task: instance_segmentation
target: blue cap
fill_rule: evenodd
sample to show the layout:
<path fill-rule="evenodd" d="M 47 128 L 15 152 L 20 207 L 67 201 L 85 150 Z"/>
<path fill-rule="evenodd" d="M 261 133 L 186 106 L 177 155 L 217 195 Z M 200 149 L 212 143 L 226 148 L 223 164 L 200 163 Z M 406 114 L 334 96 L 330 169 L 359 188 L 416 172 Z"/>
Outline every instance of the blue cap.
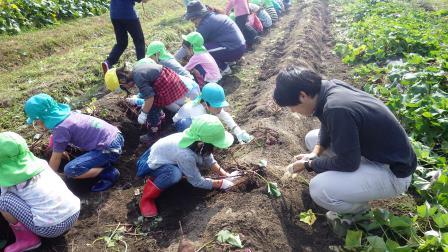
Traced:
<path fill-rule="evenodd" d="M 27 116 L 27 123 L 32 124 L 36 120 L 41 120 L 44 124 L 47 129 L 52 129 L 60 123 L 69 116 L 71 110 L 69 105 L 56 102 L 52 97 L 46 94 L 42 93 L 41 94 L 35 95 L 28 99 L 25 104 L 24 109 Z"/>
<path fill-rule="evenodd" d="M 216 108 L 220 108 L 229 106 L 229 103 L 225 100 L 225 96 L 224 89 L 219 85 L 215 83 L 208 83 L 202 88 L 202 92 L 200 96 L 195 100 L 198 101 L 201 99 L 207 102 L 211 107 Z"/>

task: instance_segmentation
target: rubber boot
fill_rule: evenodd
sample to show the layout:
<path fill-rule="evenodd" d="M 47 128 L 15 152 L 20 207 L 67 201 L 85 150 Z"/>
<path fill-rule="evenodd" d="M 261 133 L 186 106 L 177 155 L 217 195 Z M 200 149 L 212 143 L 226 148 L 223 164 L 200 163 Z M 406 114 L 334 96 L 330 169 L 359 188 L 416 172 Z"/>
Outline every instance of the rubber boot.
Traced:
<path fill-rule="evenodd" d="M 144 187 L 143 194 L 140 203 L 140 210 L 143 217 L 153 217 L 158 215 L 158 212 L 157 207 L 155 203 L 155 199 L 157 199 L 162 191 L 149 179 L 148 179 Z"/>
<path fill-rule="evenodd" d="M 4 251 L 7 252 L 17 252 L 26 251 L 30 250 L 35 249 L 41 246 L 41 242 L 39 237 L 26 228 L 22 223 L 18 222 L 15 224 L 10 224 L 10 226 L 13 231 L 15 236 L 16 242 L 6 247 Z"/>

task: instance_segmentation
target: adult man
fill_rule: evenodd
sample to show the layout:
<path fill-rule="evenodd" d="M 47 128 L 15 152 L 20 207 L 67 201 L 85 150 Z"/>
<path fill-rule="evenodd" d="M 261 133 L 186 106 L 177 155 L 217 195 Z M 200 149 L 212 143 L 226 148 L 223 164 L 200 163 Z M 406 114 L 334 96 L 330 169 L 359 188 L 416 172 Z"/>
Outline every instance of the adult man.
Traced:
<path fill-rule="evenodd" d="M 306 116 L 316 116 L 321 122 L 321 130 L 313 130 L 306 135 L 305 141 L 310 153 L 296 156 L 296 161 L 288 166 L 290 172 L 300 172 L 305 169 L 319 174 L 310 181 L 310 194 L 313 200 L 320 206 L 328 210 L 327 216 L 329 220 L 337 213 L 361 213 L 369 208 L 368 201 L 387 198 L 398 195 L 406 191 L 411 181 L 411 177 L 416 167 L 416 156 L 411 146 L 405 131 L 390 110 L 379 100 L 366 93 L 338 80 L 324 80 L 316 73 L 310 70 L 289 67 L 277 75 L 274 99 L 279 106 L 289 107 L 292 112 L 296 112 Z"/>

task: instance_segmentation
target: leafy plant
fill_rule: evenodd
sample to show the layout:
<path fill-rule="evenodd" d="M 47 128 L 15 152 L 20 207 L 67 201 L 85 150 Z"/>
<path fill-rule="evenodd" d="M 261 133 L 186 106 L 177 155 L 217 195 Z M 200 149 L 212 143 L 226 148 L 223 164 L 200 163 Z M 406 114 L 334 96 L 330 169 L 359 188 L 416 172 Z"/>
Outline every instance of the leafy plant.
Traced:
<path fill-rule="evenodd" d="M 375 1 L 357 0 L 353 1 L 333 0 L 339 6 L 345 6 L 339 15 L 336 26 L 340 34 L 334 51 L 341 57 L 343 62 L 354 66 L 355 79 L 364 84 L 364 89 L 384 101 L 405 128 L 416 153 L 419 165 L 413 176 L 412 185 L 425 203 L 417 206 L 414 212 L 407 215 L 395 215 L 385 210 L 379 209 L 372 210 L 356 223 L 358 230 L 347 233 L 345 247 L 357 250 L 374 251 L 429 251 L 448 250 L 448 179 L 447 159 L 448 155 L 448 36 L 448 10 L 435 11 L 418 8 L 410 2 L 394 0 L 384 1 Z M 361 230 L 365 235 L 360 236 Z"/>
<path fill-rule="evenodd" d="M 234 234 L 229 231 L 229 230 L 223 229 L 225 230 L 221 230 L 216 236 L 216 240 L 221 243 L 226 243 L 238 248 L 243 248 L 243 246 L 239 236 L 239 234 Z"/>
<path fill-rule="evenodd" d="M 107 249 L 115 249 L 118 251 L 122 251 L 116 246 L 121 242 L 125 247 L 125 252 L 127 251 L 128 246 L 124 239 L 124 235 L 126 232 L 126 228 L 119 223 L 116 227 L 115 229 L 110 235 L 106 235 L 98 238 L 93 241 L 91 245 L 93 246 L 96 242 L 101 240 L 104 241 L 105 245 Z"/>
<path fill-rule="evenodd" d="M 15 34 L 21 32 L 22 29 L 37 28 L 58 23 L 60 20 L 90 16 L 102 14 L 108 10 L 109 2 L 108 0 L 38 0 L 34 1 L 26 0 L 2 0 L 0 3 L 0 33 Z"/>
<path fill-rule="evenodd" d="M 300 221 L 305 223 L 311 226 L 311 225 L 315 224 L 314 223 L 317 219 L 315 213 L 311 210 L 313 209 L 310 209 L 305 212 L 301 212 L 299 215 L 299 219 Z"/>

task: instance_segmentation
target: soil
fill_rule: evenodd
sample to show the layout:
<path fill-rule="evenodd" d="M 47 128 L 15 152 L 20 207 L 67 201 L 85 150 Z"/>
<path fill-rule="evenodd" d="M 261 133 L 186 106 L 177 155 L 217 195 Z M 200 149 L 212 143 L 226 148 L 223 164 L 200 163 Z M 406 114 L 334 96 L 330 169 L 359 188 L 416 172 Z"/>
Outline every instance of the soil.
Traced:
<path fill-rule="evenodd" d="M 259 171 L 267 180 L 277 182 L 282 193 L 280 198 L 275 199 L 268 197 L 265 183 L 254 176 L 249 176 L 229 192 L 207 191 L 194 188 L 184 181 L 163 192 L 157 201 L 161 218 L 144 220 L 139 216 L 138 203 L 143 184 L 143 180 L 135 178 L 135 163 L 146 147 L 139 144 L 139 136 L 145 132 L 136 122 L 136 113 L 114 94 L 110 94 L 98 100 L 94 113 L 119 127 L 122 131 L 126 140 L 124 152 L 117 166 L 121 173 L 121 178 L 111 191 L 89 194 L 88 189 L 91 181 L 68 184 L 82 200 L 81 214 L 78 222 L 65 236 L 55 239 L 45 239 L 39 251 L 84 251 L 125 250 L 122 246 L 106 249 L 103 241 L 93 242 L 114 229 L 119 223 L 125 224 L 129 234 L 124 237 L 130 251 L 176 251 L 180 237 L 179 222 L 183 228 L 183 235 L 194 243 L 196 249 L 211 240 L 223 228 L 240 234 L 244 245 L 252 251 L 330 251 L 332 246 L 340 245 L 341 241 L 334 237 L 320 214 L 312 227 L 299 221 L 298 214 L 311 208 L 322 215 L 325 211 L 316 206 L 309 196 L 307 182 L 313 176 L 309 174 L 290 180 L 281 180 L 284 169 L 294 155 L 306 152 L 303 140 L 306 133 L 319 125 L 315 119 L 297 116 L 275 105 L 271 98 L 277 72 L 289 65 L 311 68 L 327 76 L 348 81 L 348 69 L 332 53 L 331 19 L 326 0 L 305 0 L 295 4 L 274 28 L 262 38 L 262 42 L 235 67 L 233 71 L 243 73 L 226 77 L 222 84 L 225 89 L 235 117 L 239 125 L 257 138 L 248 145 L 234 145 L 228 150 L 219 152 L 215 157 L 226 170 L 254 170 L 261 159 L 267 160 L 268 164 L 265 170 Z M 212 242 L 204 251 L 224 251 L 230 248 Z M 172 132 L 168 115 L 161 136 Z M 0 232 L 0 239 L 11 239 L 9 232 Z M 5 225 L 0 218 L 0 230 L 7 230 Z M 246 72 L 250 74 L 246 79 L 242 74 Z"/>

